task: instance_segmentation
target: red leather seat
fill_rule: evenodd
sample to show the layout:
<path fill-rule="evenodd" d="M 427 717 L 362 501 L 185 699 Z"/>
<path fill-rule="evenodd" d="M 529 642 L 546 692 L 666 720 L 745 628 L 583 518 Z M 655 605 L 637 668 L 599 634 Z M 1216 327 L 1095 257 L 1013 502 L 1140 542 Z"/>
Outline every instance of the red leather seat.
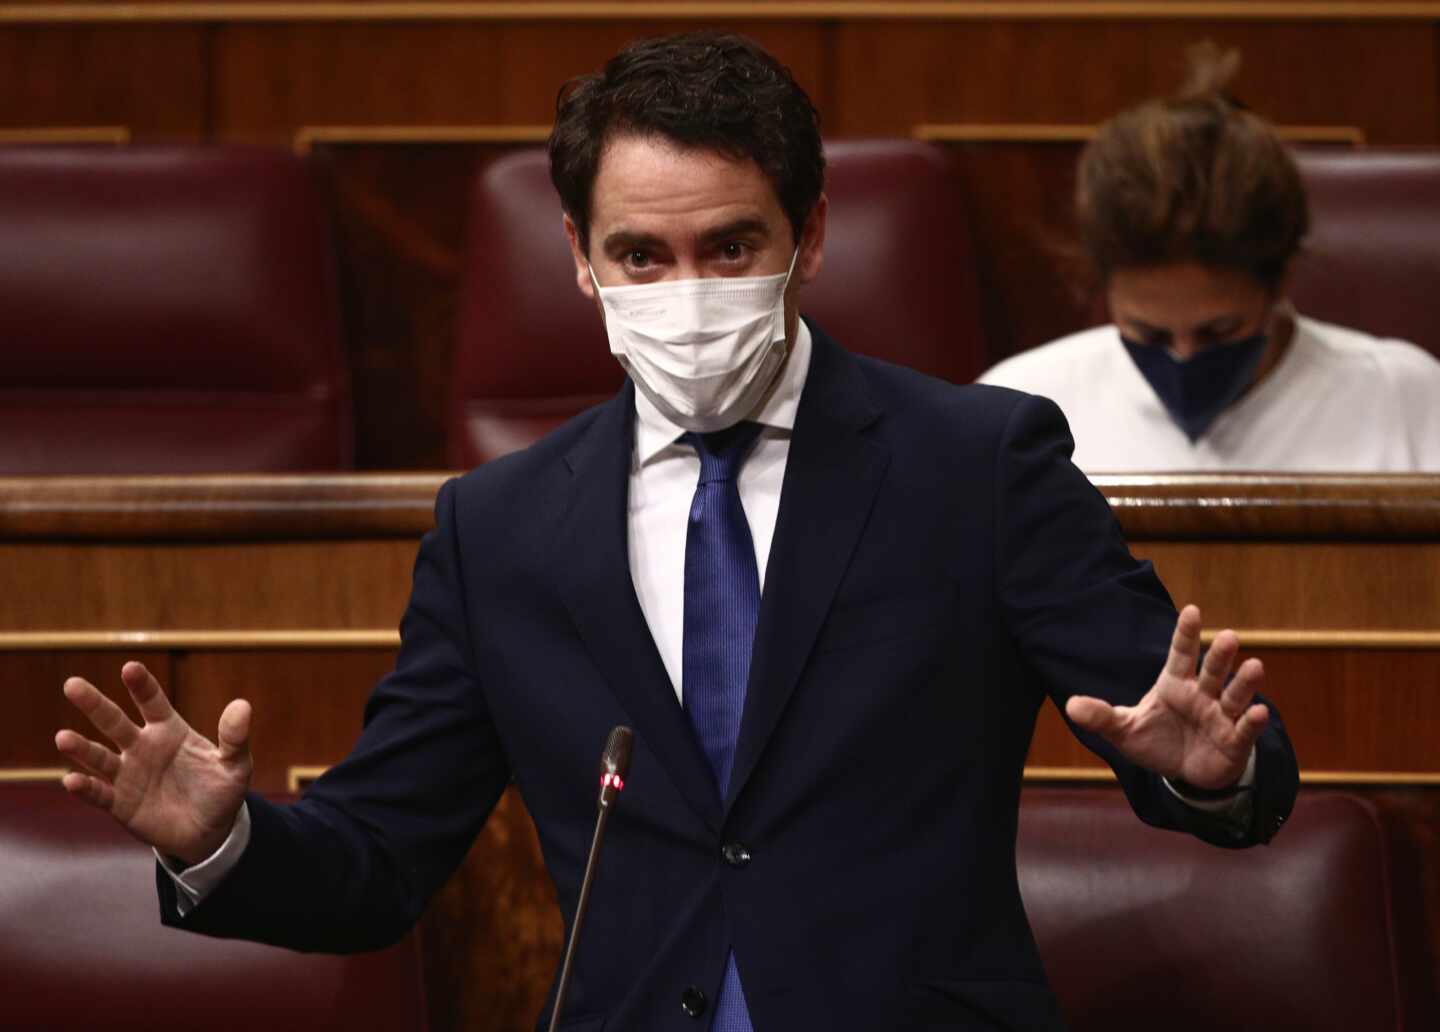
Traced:
<path fill-rule="evenodd" d="M 344 957 L 300 953 L 249 943 L 208 938 L 161 926 L 157 913 L 154 855 L 106 816 L 72 799 L 56 785 L 0 786 L 0 1026 L 32 1032 L 70 1032 L 81 1028 L 114 1030 L 205 1029 L 214 1032 L 252 1032 L 257 1029 L 350 1032 L 425 1029 L 426 1021 L 418 946 L 413 934 L 386 951 Z"/>
<path fill-rule="evenodd" d="M 1047 972 L 1073 1032 L 1260 1030 L 1342 1029 L 1351 1032 L 1440 1028 L 1435 968 L 1425 928 L 1423 886 L 1418 866 L 1400 863 L 1394 829 L 1372 802 L 1352 794 L 1303 792 L 1285 829 L 1268 846 L 1238 851 L 1221 850 L 1190 837 L 1147 827 L 1136 820 L 1118 788 L 1029 788 L 1023 793 L 1017 854 L 1020 888 Z"/>
<path fill-rule="evenodd" d="M 347 468 L 351 463 L 351 414 L 340 344 L 333 256 L 326 225 L 300 159 L 278 150 L 178 147 L 0 147 L 0 474 L 288 471 Z"/>
<path fill-rule="evenodd" d="M 462 294 L 449 423 L 449 461 L 466 467 L 523 447 L 581 410 L 613 394 L 624 378 L 609 350 L 597 311 L 576 287 L 572 260 L 561 229 L 561 208 L 549 180 L 545 151 L 534 147 L 499 158 L 478 175 L 471 197 L 468 252 Z M 849 348 L 963 383 L 984 367 L 971 237 L 945 150 L 912 141 L 869 141 L 829 144 L 829 220 L 823 272 L 800 295 L 801 310 Z"/>
<path fill-rule="evenodd" d="M 1312 230 L 1295 269 L 1292 297 L 1301 313 L 1377 335 L 1406 339 L 1440 356 L 1440 305 L 1435 294 L 1440 286 L 1440 149 L 1369 148 L 1358 150 L 1302 150 L 1296 156 L 1311 204 Z"/>

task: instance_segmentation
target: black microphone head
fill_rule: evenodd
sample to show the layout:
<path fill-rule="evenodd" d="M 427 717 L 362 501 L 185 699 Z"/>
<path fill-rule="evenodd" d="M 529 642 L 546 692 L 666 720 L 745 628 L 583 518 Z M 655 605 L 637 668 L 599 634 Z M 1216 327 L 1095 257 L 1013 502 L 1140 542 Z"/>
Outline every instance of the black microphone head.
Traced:
<path fill-rule="evenodd" d="M 631 728 L 621 725 L 613 728 L 607 740 L 601 761 L 601 774 L 609 774 L 622 780 L 628 775 L 633 745 L 633 732 Z"/>

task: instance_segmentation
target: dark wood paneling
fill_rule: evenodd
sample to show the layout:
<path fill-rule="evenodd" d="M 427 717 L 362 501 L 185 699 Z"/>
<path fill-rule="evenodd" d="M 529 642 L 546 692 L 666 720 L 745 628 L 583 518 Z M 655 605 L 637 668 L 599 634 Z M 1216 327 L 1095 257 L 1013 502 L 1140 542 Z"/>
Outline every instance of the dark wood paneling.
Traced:
<path fill-rule="evenodd" d="M 1136 555 L 1150 559 L 1177 604 L 1194 603 L 1201 607 L 1207 626 L 1307 630 L 1392 630 L 1435 629 L 1435 614 L 1440 612 L 1440 542 L 1406 547 L 1388 543 L 1263 542 L 1172 542 L 1144 541 L 1133 546 Z"/>
<path fill-rule="evenodd" d="M 65 543 L 0 543 L 0 564 L 13 584 L 27 585 L 3 606 L 5 631 L 314 628 L 396 628 L 408 591 L 415 550 L 413 539 L 376 541 L 233 543 L 206 545 L 116 545 L 108 547 Z"/>
<path fill-rule="evenodd" d="M 148 651 L 122 654 L 98 652 L 0 652 L 0 695 L 5 701 L 5 726 L 0 738 L 0 770 L 19 768 L 53 768 L 67 765 L 54 748 L 54 734 L 62 728 L 71 728 L 92 737 L 98 736 L 92 725 L 64 699 L 61 688 L 68 676 L 84 677 L 117 702 L 138 722 L 138 713 L 118 677 L 122 664 L 132 659 L 141 661 L 164 682 L 170 677 L 170 659 L 166 654 Z"/>
<path fill-rule="evenodd" d="M 495 1032 L 531 1028 L 539 1015 L 562 952 L 564 931 L 552 883 L 545 868 L 534 826 L 516 790 L 508 789 L 460 869 L 432 900 L 421 923 L 421 943 L 424 952 L 431 1032 Z"/>
<path fill-rule="evenodd" d="M 1294 125 L 1359 125 L 1372 143 L 1429 143 L 1437 141 L 1435 89 L 1417 87 L 1435 80 L 1436 46 L 1433 34 L 1403 23 L 1309 22 L 1105 21 L 849 22 L 838 27 L 836 55 L 839 82 L 831 129 L 845 135 L 893 135 L 919 123 L 1095 123 L 1145 98 L 1174 90 L 1183 72 L 1183 51 L 1188 45 L 1205 38 L 1240 49 L 1246 62 L 1234 85 L 1235 94 L 1276 122 Z"/>
<path fill-rule="evenodd" d="M 0 126 L 129 126 L 135 141 L 203 139 L 207 133 L 208 75 L 205 27 L 198 25 L 102 26 L 0 26 Z"/>
<path fill-rule="evenodd" d="M 572 76 L 595 70 L 628 40 L 694 27 L 694 23 L 656 22 L 360 23 L 323 24 L 227 24 L 216 32 L 214 57 L 216 138 L 287 144 L 296 129 L 306 125 L 549 124 L 558 87 Z M 788 63 L 803 83 L 824 81 L 823 34 L 819 24 L 756 22 L 729 25 L 756 38 Z"/>
<path fill-rule="evenodd" d="M 1440 650 L 1246 649 L 1241 655 L 1259 657 L 1266 665 L 1265 695 L 1275 703 L 1294 744 L 1303 770 L 1348 773 L 1382 772 L 1437 773 L 1435 743 L 1440 742 Z M 1032 766 L 1093 768 L 1102 765 L 1070 732 L 1053 705 L 1043 706 L 1028 761 Z"/>
<path fill-rule="evenodd" d="M 345 757 L 361 731 L 364 704 L 375 684 L 393 665 L 393 653 L 379 650 L 358 652 L 328 651 L 296 652 L 249 651 L 183 654 L 175 658 L 173 679 L 179 711 L 197 730 L 213 739 L 223 708 L 234 698 L 245 698 L 253 704 L 252 751 L 255 761 L 254 786 L 259 792 L 286 792 L 290 766 L 328 766 Z"/>

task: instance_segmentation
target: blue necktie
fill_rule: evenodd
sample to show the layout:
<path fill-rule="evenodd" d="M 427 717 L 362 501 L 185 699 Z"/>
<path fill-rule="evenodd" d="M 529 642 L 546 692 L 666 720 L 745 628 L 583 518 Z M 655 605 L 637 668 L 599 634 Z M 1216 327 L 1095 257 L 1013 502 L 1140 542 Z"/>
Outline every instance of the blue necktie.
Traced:
<path fill-rule="evenodd" d="M 682 687 L 683 704 L 713 770 L 721 797 L 726 794 L 743 709 L 760 598 L 759 579 L 754 547 L 735 479 L 759 432 L 759 424 L 741 423 L 722 432 L 684 437 L 699 453 L 701 469 L 689 516 L 685 557 Z M 753 1032 L 732 950 L 728 956 L 711 1032 Z"/>

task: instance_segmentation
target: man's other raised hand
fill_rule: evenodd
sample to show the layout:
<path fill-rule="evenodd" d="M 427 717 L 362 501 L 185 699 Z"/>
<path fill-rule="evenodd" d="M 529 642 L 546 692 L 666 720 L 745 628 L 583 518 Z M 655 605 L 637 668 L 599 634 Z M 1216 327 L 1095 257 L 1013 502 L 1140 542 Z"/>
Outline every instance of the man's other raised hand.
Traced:
<path fill-rule="evenodd" d="M 1108 738 L 1131 761 L 1156 772 L 1205 789 L 1221 789 L 1235 784 L 1244 773 L 1254 744 L 1269 720 L 1268 707 L 1253 700 L 1265 677 L 1260 660 L 1251 657 L 1236 667 L 1240 643 L 1233 630 L 1220 631 L 1201 664 L 1201 613 L 1195 605 L 1189 605 L 1179 614 L 1167 662 L 1151 690 L 1134 706 L 1115 706 L 1094 697 L 1074 696 L 1067 701 L 1065 712 L 1075 724 Z"/>
<path fill-rule="evenodd" d="M 55 735 L 56 749 L 75 769 L 63 777 L 65 790 L 108 812 L 137 839 L 190 866 L 210 856 L 228 837 L 252 776 L 252 761 L 248 744 L 252 710 L 245 700 L 230 701 L 220 718 L 216 743 L 199 734 L 175 711 L 159 683 L 141 663 L 129 662 L 120 675 L 144 722 L 136 725 L 122 709 L 83 678 L 71 677 L 62 686 L 66 698 L 86 716 L 108 745 L 67 729 Z"/>

